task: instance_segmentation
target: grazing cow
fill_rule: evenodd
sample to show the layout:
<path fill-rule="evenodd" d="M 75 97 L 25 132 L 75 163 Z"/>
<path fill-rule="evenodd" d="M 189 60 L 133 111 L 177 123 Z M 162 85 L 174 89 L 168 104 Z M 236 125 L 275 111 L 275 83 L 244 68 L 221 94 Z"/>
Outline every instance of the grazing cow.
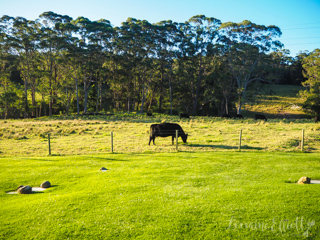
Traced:
<path fill-rule="evenodd" d="M 255 114 L 255 120 L 261 119 L 262 120 L 266 120 L 267 122 L 267 117 L 266 119 L 265 115 L 259 114 Z"/>
<path fill-rule="evenodd" d="M 220 117 L 223 118 L 230 118 L 232 117 L 228 114 L 224 114 Z"/>
<path fill-rule="evenodd" d="M 236 114 L 235 118 L 241 119 L 245 119 L 244 118 L 242 114 Z"/>
<path fill-rule="evenodd" d="M 171 136 L 172 138 L 172 144 L 174 144 L 174 139 L 176 136 L 176 130 L 178 130 L 178 137 L 180 136 L 182 139 L 185 144 L 186 144 L 188 135 L 184 133 L 184 132 L 180 125 L 173 123 L 163 123 L 159 124 L 152 124 L 150 128 L 150 131 L 149 146 L 152 139 L 154 145 L 155 145 L 155 141 L 154 143 L 156 137 L 167 137 Z"/>
<path fill-rule="evenodd" d="M 320 122 L 320 116 L 315 116 L 315 122 L 316 124 L 319 120 Z"/>
<path fill-rule="evenodd" d="M 189 114 L 187 113 L 180 113 L 180 119 L 183 118 L 190 118 Z"/>
<path fill-rule="evenodd" d="M 147 116 L 153 116 L 153 114 L 151 113 L 146 113 Z"/>

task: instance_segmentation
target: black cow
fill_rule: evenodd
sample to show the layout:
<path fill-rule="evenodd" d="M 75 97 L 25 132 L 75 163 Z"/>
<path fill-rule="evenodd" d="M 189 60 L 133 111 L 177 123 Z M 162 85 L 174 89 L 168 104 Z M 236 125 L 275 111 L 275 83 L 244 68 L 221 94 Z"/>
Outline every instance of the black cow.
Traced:
<path fill-rule="evenodd" d="M 220 117 L 223 118 L 230 118 L 232 117 L 228 114 L 224 114 Z"/>
<path fill-rule="evenodd" d="M 320 122 L 320 116 L 315 116 L 315 122 L 316 124 L 319 120 Z"/>
<path fill-rule="evenodd" d="M 262 120 L 266 120 L 267 122 L 267 117 L 266 119 L 265 115 L 259 114 L 255 114 L 255 120 L 261 119 Z"/>
<path fill-rule="evenodd" d="M 150 131 L 149 146 L 152 139 L 154 145 L 155 145 L 155 141 L 154 143 L 156 137 L 167 137 L 171 136 L 172 138 L 172 144 L 174 144 L 174 139 L 176 136 L 176 130 L 178 130 L 178 137 L 180 136 L 182 139 L 185 144 L 186 144 L 188 135 L 184 133 L 184 132 L 180 125 L 173 123 L 163 123 L 159 124 L 152 124 L 150 128 Z"/>
<path fill-rule="evenodd" d="M 180 113 L 180 119 L 183 118 L 190 118 L 189 114 L 187 113 Z"/>
<path fill-rule="evenodd" d="M 146 113 L 147 116 L 153 116 L 153 114 L 151 113 Z"/>
<path fill-rule="evenodd" d="M 236 113 L 235 118 L 241 119 L 244 119 L 243 115 L 241 114 L 237 114 Z"/>

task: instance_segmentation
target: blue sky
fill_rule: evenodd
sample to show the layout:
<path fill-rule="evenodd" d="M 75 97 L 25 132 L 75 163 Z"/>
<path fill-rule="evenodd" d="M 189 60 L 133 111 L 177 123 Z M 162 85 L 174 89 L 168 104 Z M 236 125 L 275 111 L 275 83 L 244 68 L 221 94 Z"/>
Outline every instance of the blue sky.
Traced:
<path fill-rule="evenodd" d="M 87 17 L 91 20 L 97 20 L 103 18 L 108 20 L 115 26 L 119 26 L 129 17 L 148 21 L 154 23 L 164 20 L 171 20 L 177 22 L 184 22 L 193 16 L 198 15 L 203 15 L 219 19 L 223 22 L 240 22 L 244 20 L 249 20 L 255 23 L 263 25 L 275 25 L 281 28 L 283 34 L 280 40 L 285 44 L 285 48 L 290 50 L 291 56 L 295 56 L 301 51 L 312 51 L 317 48 L 320 48 L 320 0 L 270 0 L 266 1 L 252 0 L 174 0 L 160 0 L 158 1 L 148 0 L 54 0 L 48 1 L 44 0 L 0 0 L 0 16 L 7 15 L 14 17 L 19 16 L 26 18 L 30 20 L 34 20 L 42 13 L 48 11 L 52 11 L 59 14 L 67 15 L 74 18 L 81 16 Z"/>

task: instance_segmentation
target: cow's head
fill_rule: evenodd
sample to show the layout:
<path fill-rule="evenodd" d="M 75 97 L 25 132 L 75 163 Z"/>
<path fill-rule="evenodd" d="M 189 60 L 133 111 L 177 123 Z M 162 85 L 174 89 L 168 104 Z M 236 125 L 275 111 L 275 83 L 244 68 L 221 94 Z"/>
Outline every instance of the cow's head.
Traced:
<path fill-rule="evenodd" d="M 186 134 L 182 136 L 181 137 L 184 143 L 187 143 L 187 140 L 188 134 Z"/>

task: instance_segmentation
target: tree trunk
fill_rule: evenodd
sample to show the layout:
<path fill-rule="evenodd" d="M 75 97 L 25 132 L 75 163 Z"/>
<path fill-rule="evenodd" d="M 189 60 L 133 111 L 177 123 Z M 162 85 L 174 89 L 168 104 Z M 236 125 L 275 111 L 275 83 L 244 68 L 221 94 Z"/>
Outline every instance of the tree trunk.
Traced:
<path fill-rule="evenodd" d="M 99 100 L 100 90 L 99 92 L 100 88 L 99 90 L 99 84 L 97 80 L 97 87 L 96 85 L 97 90 L 96 105 L 96 112 L 99 112 Z"/>
<path fill-rule="evenodd" d="M 78 89 L 78 85 L 77 76 L 75 76 L 75 81 L 76 89 L 76 93 L 77 107 L 77 115 L 81 114 L 80 113 L 79 102 Z"/>
<path fill-rule="evenodd" d="M 88 89 L 89 87 L 87 83 L 86 79 L 84 79 L 84 108 L 83 112 L 84 114 L 87 113 L 87 109 L 88 93 Z"/>
<path fill-rule="evenodd" d="M 27 118 L 28 116 L 28 112 L 29 110 L 28 105 L 27 90 L 27 77 L 25 77 L 24 86 L 25 84 L 24 89 L 25 90 L 24 97 L 25 112 L 24 117 Z"/>
<path fill-rule="evenodd" d="M 172 105 L 173 107 L 172 98 L 172 86 L 171 79 L 172 81 L 171 76 L 171 67 L 170 65 L 170 69 L 169 84 L 169 91 L 170 97 L 169 95 L 170 101 L 170 115 L 172 115 Z"/>
<path fill-rule="evenodd" d="M 202 64 L 202 56 L 200 52 L 199 68 L 198 73 L 198 78 L 196 87 L 196 91 L 195 98 L 193 104 L 192 116 L 193 115 L 195 115 L 197 110 L 198 99 L 200 91 L 201 80 Z"/>
<path fill-rule="evenodd" d="M 143 113 L 143 110 L 146 97 L 148 93 L 148 88 L 149 84 L 148 84 L 146 88 L 145 83 L 144 81 L 142 89 L 142 99 L 141 104 L 140 113 Z M 151 71 L 149 78 L 149 83 L 151 82 L 152 73 Z"/>
<path fill-rule="evenodd" d="M 148 109 L 149 112 L 150 110 L 152 105 L 153 97 L 153 90 L 151 96 L 151 97 Z"/>
<path fill-rule="evenodd" d="M 102 82 L 100 82 L 99 85 L 99 89 L 100 93 L 99 97 L 100 111 L 102 111 L 102 99 L 103 101 L 102 96 Z"/>
<path fill-rule="evenodd" d="M 160 95 L 159 100 L 159 112 L 161 112 L 162 106 L 163 96 L 163 92 L 164 76 L 164 69 L 162 65 L 161 70 L 161 78 L 159 91 Z"/>

